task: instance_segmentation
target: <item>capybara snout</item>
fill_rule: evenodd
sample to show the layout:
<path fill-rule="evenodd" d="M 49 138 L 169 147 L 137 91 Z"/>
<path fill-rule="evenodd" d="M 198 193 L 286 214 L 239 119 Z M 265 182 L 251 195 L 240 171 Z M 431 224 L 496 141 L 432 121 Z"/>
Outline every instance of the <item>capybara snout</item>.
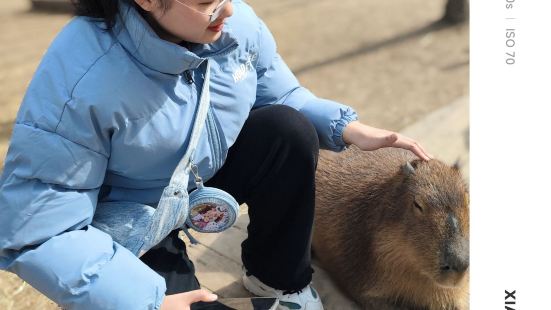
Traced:
<path fill-rule="evenodd" d="M 452 272 L 463 273 L 468 269 L 469 265 L 469 255 L 468 242 L 465 238 L 461 237 L 456 240 L 449 245 L 446 245 L 441 268 L 443 272 Z"/>
<path fill-rule="evenodd" d="M 316 178 L 316 209 L 313 247 L 316 257 L 348 295 L 368 309 L 375 309 L 372 300 L 386 300 L 389 304 L 398 303 L 404 307 L 435 309 L 468 309 L 469 235 L 469 203 L 467 187 L 458 170 L 437 160 L 421 161 L 407 151 L 391 148 L 368 152 L 352 147 L 347 151 L 337 154 L 324 153 L 320 157 Z"/>

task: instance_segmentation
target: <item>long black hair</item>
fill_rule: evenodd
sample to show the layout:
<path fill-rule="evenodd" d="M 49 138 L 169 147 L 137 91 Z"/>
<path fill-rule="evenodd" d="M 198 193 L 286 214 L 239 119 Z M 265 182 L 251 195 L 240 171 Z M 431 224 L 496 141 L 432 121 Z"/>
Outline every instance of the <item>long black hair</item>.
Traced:
<path fill-rule="evenodd" d="M 71 0 L 71 1 L 75 8 L 74 14 L 77 16 L 84 16 L 103 19 L 105 23 L 107 28 L 106 30 L 111 30 L 116 22 L 116 17 L 119 11 L 119 0 Z M 147 13 L 143 9 L 132 0 L 122 0 L 133 5 L 144 17 Z M 168 0 L 159 0 L 165 10 L 168 6 Z"/>

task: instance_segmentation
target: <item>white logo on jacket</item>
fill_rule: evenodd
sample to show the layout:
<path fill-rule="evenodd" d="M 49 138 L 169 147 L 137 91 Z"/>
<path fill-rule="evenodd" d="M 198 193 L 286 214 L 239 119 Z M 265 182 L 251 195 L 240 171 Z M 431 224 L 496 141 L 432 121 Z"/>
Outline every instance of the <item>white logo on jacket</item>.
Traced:
<path fill-rule="evenodd" d="M 236 69 L 232 75 L 235 83 L 237 83 L 245 79 L 250 71 L 254 71 L 256 69 L 255 68 L 252 62 L 256 60 L 257 54 L 255 53 L 249 53 L 246 58 L 246 59 L 245 63 L 240 64 L 240 66 Z"/>

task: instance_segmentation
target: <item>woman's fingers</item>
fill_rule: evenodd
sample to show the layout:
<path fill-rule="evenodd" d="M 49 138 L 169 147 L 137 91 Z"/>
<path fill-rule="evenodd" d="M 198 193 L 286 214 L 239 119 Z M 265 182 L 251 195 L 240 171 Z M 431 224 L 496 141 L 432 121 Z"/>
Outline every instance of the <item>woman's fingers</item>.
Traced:
<path fill-rule="evenodd" d="M 418 144 L 419 149 L 430 159 L 434 159 L 434 156 L 428 152 L 423 148 L 421 144 Z"/>
<path fill-rule="evenodd" d="M 216 300 L 218 296 L 206 290 L 202 289 L 199 290 L 196 290 L 187 292 L 185 293 L 185 297 L 186 301 L 190 304 L 201 301 L 207 302 L 211 302 Z"/>
<path fill-rule="evenodd" d="M 203 289 L 191 291 L 175 294 L 165 296 L 161 306 L 160 310 L 190 310 L 191 304 L 201 301 L 208 302 L 212 302 L 218 299 L 216 295 L 208 291 Z"/>
<path fill-rule="evenodd" d="M 343 140 L 348 144 L 354 144 L 364 151 L 373 151 L 385 147 L 396 147 L 408 150 L 412 152 L 419 158 L 427 161 L 434 158 L 434 157 L 425 150 L 419 143 L 412 139 L 395 132 L 370 126 L 363 124 L 358 121 L 353 121 L 346 126 L 343 133 Z"/>
<path fill-rule="evenodd" d="M 419 143 L 412 139 L 407 137 L 402 136 L 391 146 L 398 147 L 409 150 L 415 154 L 418 157 L 422 159 L 427 161 L 434 158 L 434 156 L 433 156 L 426 151 Z"/>
<path fill-rule="evenodd" d="M 410 151 L 411 151 L 417 156 L 422 159 L 426 161 L 428 161 L 432 158 L 427 154 L 426 154 L 422 148 L 419 145 L 415 144 L 411 146 Z"/>

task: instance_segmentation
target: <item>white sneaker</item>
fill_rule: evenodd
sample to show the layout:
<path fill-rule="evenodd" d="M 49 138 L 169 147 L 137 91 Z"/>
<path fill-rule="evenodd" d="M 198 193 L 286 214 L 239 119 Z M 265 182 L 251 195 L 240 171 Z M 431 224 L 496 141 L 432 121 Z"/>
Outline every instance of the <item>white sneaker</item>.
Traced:
<path fill-rule="evenodd" d="M 258 296 L 265 297 L 277 297 L 279 300 L 278 310 L 323 310 L 323 306 L 316 290 L 311 285 L 307 285 L 304 289 L 293 291 L 285 291 L 272 288 L 263 283 L 253 275 L 249 275 L 245 272 L 243 276 L 243 285 L 248 291 Z"/>

